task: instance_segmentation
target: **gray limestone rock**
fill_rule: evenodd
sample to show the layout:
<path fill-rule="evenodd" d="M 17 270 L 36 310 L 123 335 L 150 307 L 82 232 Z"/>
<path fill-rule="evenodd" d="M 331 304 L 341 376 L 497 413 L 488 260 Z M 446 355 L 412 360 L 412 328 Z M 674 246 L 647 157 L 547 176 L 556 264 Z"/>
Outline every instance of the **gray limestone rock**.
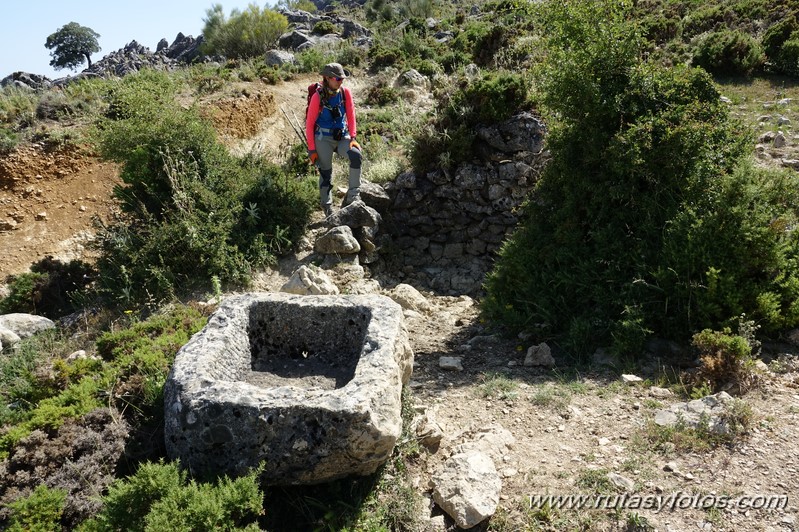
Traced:
<path fill-rule="evenodd" d="M 0 352 L 4 348 L 9 349 L 16 345 L 21 339 L 17 334 L 10 330 L 4 327 L 0 327 Z"/>
<path fill-rule="evenodd" d="M 293 53 L 283 50 L 274 49 L 266 51 L 265 55 L 265 62 L 267 65 L 274 66 L 293 65 L 297 63 L 296 58 Z"/>
<path fill-rule="evenodd" d="M 453 518 L 458 526 L 464 529 L 472 528 L 494 514 L 498 505 L 502 486 L 502 482 L 493 462 L 487 455 L 478 451 L 472 451 L 465 453 L 455 454 L 444 463 L 441 470 L 434 475 L 433 480 L 434 487 L 433 500 L 449 515 Z"/>
<path fill-rule="evenodd" d="M 553 356 L 552 356 L 550 347 L 546 343 L 542 343 L 535 346 L 531 346 L 528 350 L 523 364 L 526 367 L 540 366 L 547 367 L 555 367 L 555 361 Z"/>
<path fill-rule="evenodd" d="M 361 200 L 356 200 L 329 216 L 325 222 L 332 226 L 347 226 L 353 229 L 361 227 L 374 227 L 380 224 L 382 219 L 379 213 L 374 209 L 368 206 Z"/>
<path fill-rule="evenodd" d="M 335 295 L 339 294 L 339 289 L 327 275 L 324 271 L 303 265 L 294 272 L 289 280 L 282 287 L 280 292 L 283 292 L 300 295 Z"/>
<path fill-rule="evenodd" d="M 51 319 L 36 315 L 20 313 L 13 313 L 0 316 L 0 329 L 6 329 L 10 331 L 21 339 L 26 338 L 43 331 L 55 328 L 55 324 Z"/>
<path fill-rule="evenodd" d="M 426 312 L 430 310 L 431 306 L 429 302 L 417 289 L 410 285 L 402 283 L 397 285 L 391 290 L 387 294 L 390 298 L 399 304 L 405 309 L 409 309 L 415 311 Z"/>
<path fill-rule="evenodd" d="M 350 227 L 343 225 L 334 227 L 321 236 L 316 242 L 315 246 L 315 250 L 320 253 L 328 255 L 349 255 L 359 253 L 361 249 L 360 245 L 354 236 Z"/>
<path fill-rule="evenodd" d="M 204 327 L 178 353 L 164 389 L 165 403 L 165 439 L 168 455 L 196 473 L 209 472 L 239 475 L 265 463 L 261 479 L 265 485 L 290 485 L 320 483 L 352 475 L 368 475 L 387 460 L 401 431 L 401 388 L 410 378 L 413 358 L 400 306 L 384 296 L 301 296 L 277 293 L 249 293 L 226 299 Z"/>

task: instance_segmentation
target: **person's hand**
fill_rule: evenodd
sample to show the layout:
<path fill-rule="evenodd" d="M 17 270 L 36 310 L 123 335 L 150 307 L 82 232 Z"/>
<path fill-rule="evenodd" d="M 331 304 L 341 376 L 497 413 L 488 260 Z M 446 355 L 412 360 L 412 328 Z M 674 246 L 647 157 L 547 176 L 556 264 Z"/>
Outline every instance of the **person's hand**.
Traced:
<path fill-rule="evenodd" d="M 360 145 L 355 139 L 351 139 L 349 146 L 350 149 L 358 148 L 356 149 L 361 150 L 361 146 Z"/>
<path fill-rule="evenodd" d="M 318 159 L 318 155 L 316 151 L 314 150 L 309 150 L 309 158 L 311 166 L 316 164 Z"/>

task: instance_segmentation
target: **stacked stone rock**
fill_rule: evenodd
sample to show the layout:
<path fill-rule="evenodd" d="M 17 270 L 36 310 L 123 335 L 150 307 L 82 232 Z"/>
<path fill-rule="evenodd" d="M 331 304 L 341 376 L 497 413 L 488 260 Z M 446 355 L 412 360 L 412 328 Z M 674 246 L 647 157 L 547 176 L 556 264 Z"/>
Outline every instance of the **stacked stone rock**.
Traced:
<path fill-rule="evenodd" d="M 501 124 L 477 129 L 476 160 L 463 163 L 453 170 L 437 169 L 422 175 L 407 171 L 385 187 L 391 202 L 385 226 L 397 248 L 403 250 L 401 258 L 406 274 L 415 281 L 443 293 L 459 294 L 479 292 L 485 274 L 490 268 L 494 254 L 518 222 L 516 211 L 533 190 L 545 158 L 543 151 L 544 125 L 531 113 L 521 113 Z M 458 273 L 446 276 L 440 275 L 444 270 Z"/>
<path fill-rule="evenodd" d="M 315 251 L 326 256 L 324 266 L 328 267 L 342 263 L 352 265 L 369 264 L 378 260 L 376 239 L 382 218 L 378 211 L 367 205 L 363 200 L 358 199 L 329 216 L 325 221 L 331 228 L 317 239 L 315 246 Z"/>

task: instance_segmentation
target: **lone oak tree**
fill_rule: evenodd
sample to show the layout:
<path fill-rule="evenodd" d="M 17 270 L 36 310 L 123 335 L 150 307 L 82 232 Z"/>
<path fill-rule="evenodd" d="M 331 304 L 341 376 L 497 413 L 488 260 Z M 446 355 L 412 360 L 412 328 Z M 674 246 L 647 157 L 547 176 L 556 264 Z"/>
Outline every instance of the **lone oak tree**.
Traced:
<path fill-rule="evenodd" d="M 50 54 L 52 58 L 49 65 L 57 69 L 69 68 L 74 70 L 86 60 L 90 68 L 92 64 L 90 55 L 101 50 L 97 39 L 101 36 L 90 28 L 82 26 L 75 22 L 70 22 L 49 36 L 46 41 L 45 47 L 51 50 Z"/>

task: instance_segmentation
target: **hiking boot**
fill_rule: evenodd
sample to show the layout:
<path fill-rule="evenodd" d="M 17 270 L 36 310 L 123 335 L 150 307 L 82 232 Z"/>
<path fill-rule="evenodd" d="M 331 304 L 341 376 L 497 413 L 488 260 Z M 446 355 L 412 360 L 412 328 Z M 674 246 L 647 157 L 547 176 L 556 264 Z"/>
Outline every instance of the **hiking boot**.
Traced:
<path fill-rule="evenodd" d="M 330 204 L 327 204 L 323 205 L 323 210 L 325 217 L 329 217 L 333 214 L 332 205 Z"/>

